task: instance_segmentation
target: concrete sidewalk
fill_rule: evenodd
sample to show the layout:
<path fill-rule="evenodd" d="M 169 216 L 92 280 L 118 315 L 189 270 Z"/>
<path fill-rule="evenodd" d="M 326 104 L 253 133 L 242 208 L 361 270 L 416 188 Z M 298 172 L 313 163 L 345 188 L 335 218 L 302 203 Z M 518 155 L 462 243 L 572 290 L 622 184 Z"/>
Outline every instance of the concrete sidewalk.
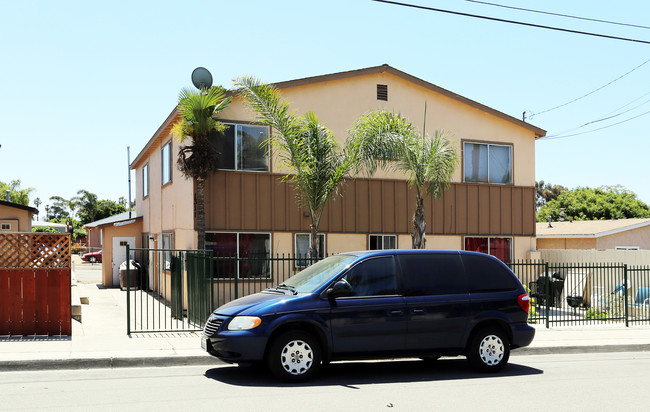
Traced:
<path fill-rule="evenodd" d="M 92 283 L 77 283 L 73 274 L 73 300 L 78 301 L 78 297 L 87 297 L 89 304 L 82 305 L 82 322 L 73 320 L 73 333 L 71 337 L 0 337 L 0 371 L 58 369 L 101 368 L 139 366 L 217 365 L 224 364 L 200 349 L 200 333 L 146 333 L 126 335 L 126 292 L 116 289 L 103 289 Z M 536 326 L 536 336 L 531 346 L 513 351 L 512 356 L 539 354 L 586 353 L 623 351 L 650 351 L 650 325 L 625 328 L 622 324 L 612 325 L 573 327 L 556 327 L 547 329 L 542 325 Z"/>

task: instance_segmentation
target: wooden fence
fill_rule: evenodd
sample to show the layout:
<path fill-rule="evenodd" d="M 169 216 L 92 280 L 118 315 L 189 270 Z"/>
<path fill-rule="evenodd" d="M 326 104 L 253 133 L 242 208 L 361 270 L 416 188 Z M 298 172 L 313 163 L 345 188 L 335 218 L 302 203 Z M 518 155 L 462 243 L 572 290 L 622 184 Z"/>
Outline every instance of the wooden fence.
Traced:
<path fill-rule="evenodd" d="M 9 234 L 0 234 L 0 335 L 71 335 L 71 318 L 70 314 L 71 298 L 71 261 L 70 238 L 68 234 L 13 233 Z"/>

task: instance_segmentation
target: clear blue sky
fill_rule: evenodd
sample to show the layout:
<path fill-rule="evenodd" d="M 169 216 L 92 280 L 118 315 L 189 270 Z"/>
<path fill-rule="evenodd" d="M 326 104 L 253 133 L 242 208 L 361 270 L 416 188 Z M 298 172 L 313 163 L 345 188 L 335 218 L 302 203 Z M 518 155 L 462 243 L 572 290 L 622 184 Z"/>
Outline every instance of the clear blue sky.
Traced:
<path fill-rule="evenodd" d="M 191 85 L 190 74 L 195 67 L 204 66 L 212 72 L 216 83 L 230 88 L 232 79 L 245 73 L 274 82 L 386 64 L 518 118 L 526 111 L 538 113 L 591 92 L 650 59 L 650 45 L 536 29 L 378 3 L 367 0 L 286 1 L 247 0 L 227 1 L 14 1 L 0 0 L 0 181 L 21 180 L 23 188 L 35 187 L 31 199 L 38 197 L 47 204 L 52 194 L 70 198 L 83 188 L 111 201 L 127 195 L 127 145 L 135 157 L 174 107 L 180 89 Z M 579 186 L 623 185 L 650 204 L 650 114 L 597 132 L 536 143 L 536 178 L 573 188 Z M 534 116 L 530 122 L 554 135 L 604 117 L 622 107 L 629 112 L 576 131 L 588 131 L 650 111 L 650 61 L 632 73 L 585 98 L 556 110 Z M 548 1 L 492 0 L 496 3 L 650 26 L 650 1 L 552 0 Z M 650 41 L 650 30 L 586 22 L 496 8 L 460 0 L 418 0 L 417 4 Z"/>

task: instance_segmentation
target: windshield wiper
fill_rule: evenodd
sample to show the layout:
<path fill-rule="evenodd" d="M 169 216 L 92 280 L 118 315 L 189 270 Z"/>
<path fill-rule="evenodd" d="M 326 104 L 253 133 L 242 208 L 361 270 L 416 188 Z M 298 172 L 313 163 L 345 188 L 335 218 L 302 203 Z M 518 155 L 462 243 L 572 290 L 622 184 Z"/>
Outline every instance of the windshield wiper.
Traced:
<path fill-rule="evenodd" d="M 292 294 L 296 295 L 297 293 L 296 288 L 290 285 L 288 285 L 284 283 L 281 284 L 275 287 L 278 289 L 288 290 L 293 293 Z"/>

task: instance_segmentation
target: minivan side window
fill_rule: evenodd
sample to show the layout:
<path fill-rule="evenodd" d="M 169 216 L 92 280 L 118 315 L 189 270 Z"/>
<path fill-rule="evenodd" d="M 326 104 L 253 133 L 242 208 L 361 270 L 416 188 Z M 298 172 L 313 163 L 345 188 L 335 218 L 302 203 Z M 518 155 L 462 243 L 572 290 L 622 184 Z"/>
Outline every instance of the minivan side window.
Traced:
<path fill-rule="evenodd" d="M 397 277 L 392 256 L 373 258 L 363 261 L 352 268 L 346 273 L 342 279 L 348 282 L 354 291 L 354 296 L 360 297 L 366 296 L 392 295 L 397 294 Z"/>
<path fill-rule="evenodd" d="M 399 255 L 399 260 L 402 272 L 403 291 L 404 295 L 409 296 L 437 295 L 446 294 L 463 294 L 468 292 L 467 280 L 461 263 L 460 256 L 456 254 L 448 254 L 430 255 Z"/>
<path fill-rule="evenodd" d="M 471 255 L 463 255 L 462 260 L 469 279 L 470 292 L 508 291 L 516 289 L 518 285 L 513 275 L 499 262 L 487 257 Z"/>

